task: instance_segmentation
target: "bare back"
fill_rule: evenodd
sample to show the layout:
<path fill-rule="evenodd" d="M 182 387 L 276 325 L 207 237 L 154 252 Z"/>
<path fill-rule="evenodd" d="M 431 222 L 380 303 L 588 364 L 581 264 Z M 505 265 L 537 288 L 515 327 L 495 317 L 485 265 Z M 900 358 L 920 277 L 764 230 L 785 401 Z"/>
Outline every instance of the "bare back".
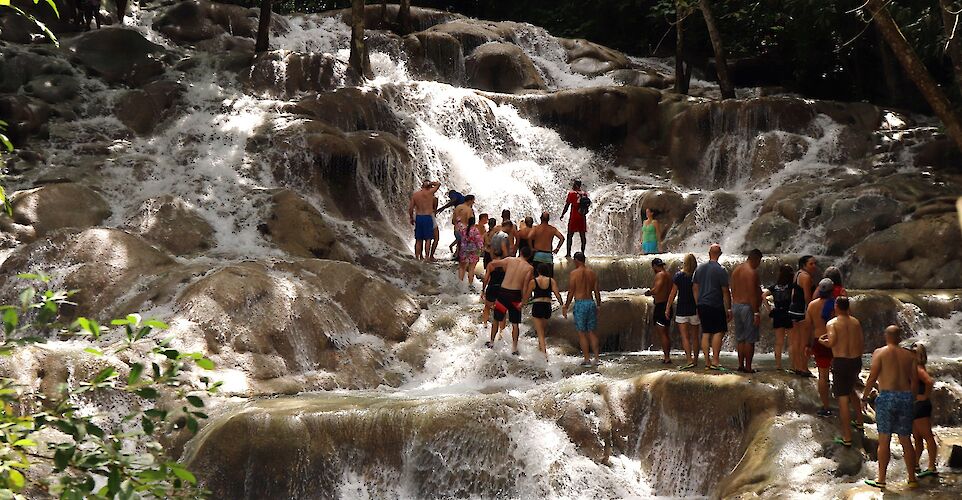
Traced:
<path fill-rule="evenodd" d="M 413 203 L 416 215 L 433 215 L 437 200 L 434 194 L 436 189 L 422 189 L 415 192 L 412 197 L 412 205 Z"/>
<path fill-rule="evenodd" d="M 569 293 L 575 300 L 588 299 L 592 299 L 592 293 L 597 286 L 597 280 L 596 273 L 585 265 L 571 272 L 568 285 Z"/>
<path fill-rule="evenodd" d="M 879 389 L 883 391 L 890 391 L 905 392 L 913 390 L 913 380 L 916 376 L 915 355 L 911 351 L 894 345 L 887 345 L 876 350 L 873 354 L 872 371 L 878 373 L 878 381 Z"/>
<path fill-rule="evenodd" d="M 731 290 L 733 303 L 740 304 L 749 304 L 757 309 L 761 304 L 761 290 L 759 278 L 756 270 L 747 261 L 737 266 L 733 271 L 731 277 Z"/>
<path fill-rule="evenodd" d="M 662 270 L 656 273 L 653 285 L 651 290 L 654 301 L 657 303 L 667 302 L 671 289 L 672 284 L 667 271 Z"/>
<path fill-rule="evenodd" d="M 541 223 L 530 230 L 529 235 L 532 247 L 536 250 L 544 252 L 551 252 L 554 238 L 557 237 L 563 240 L 564 238 L 560 231 L 555 227 L 546 223 Z"/>
<path fill-rule="evenodd" d="M 807 309 L 806 316 L 806 320 L 811 330 L 811 338 L 817 341 L 817 339 L 826 333 L 826 322 L 822 318 L 822 310 L 824 306 L 825 299 L 819 298 L 810 302 Z"/>
<path fill-rule="evenodd" d="M 858 358 L 863 354 L 864 346 L 864 340 L 863 331 L 859 320 L 849 315 L 843 314 L 829 321 L 826 326 L 829 336 L 835 340 L 832 346 L 833 356 L 839 358 Z"/>
<path fill-rule="evenodd" d="M 464 203 L 457 206 L 454 211 L 452 217 L 452 224 L 456 225 L 459 222 L 466 224 L 471 217 L 474 217 L 474 212 L 472 207 L 468 203 Z"/>
<path fill-rule="evenodd" d="M 514 290 L 523 290 L 524 286 L 532 279 L 533 273 L 533 268 L 526 260 L 520 257 L 508 257 L 497 262 L 499 266 L 504 268 L 506 273 L 500 288 Z"/>

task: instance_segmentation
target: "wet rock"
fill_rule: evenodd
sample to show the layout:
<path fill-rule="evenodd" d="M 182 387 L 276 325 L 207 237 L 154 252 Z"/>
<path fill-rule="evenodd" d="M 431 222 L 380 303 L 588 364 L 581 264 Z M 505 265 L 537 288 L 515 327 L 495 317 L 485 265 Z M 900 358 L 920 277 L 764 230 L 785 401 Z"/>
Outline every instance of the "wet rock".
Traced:
<path fill-rule="evenodd" d="M 83 185 L 74 183 L 56 183 L 13 193 L 10 198 L 13 209 L 12 221 L 5 215 L 0 216 L 0 229 L 11 232 L 17 236 L 20 241 L 29 242 L 41 237 L 57 229 L 70 228 L 84 228 L 98 225 L 112 214 L 109 205 L 98 193 Z"/>
<path fill-rule="evenodd" d="M 215 244 L 214 231 L 210 224 L 182 199 L 167 194 L 161 197 L 145 200 L 134 215 L 126 223 L 130 230 L 176 255 L 186 255 L 212 248 Z"/>
<path fill-rule="evenodd" d="M 904 318 L 909 316 L 902 302 L 890 295 L 877 293 L 861 293 L 851 297 L 851 314 L 859 320 L 862 326 L 865 339 L 864 350 L 867 354 L 885 345 L 884 329 L 890 325 L 900 325 L 907 332 L 912 332 L 913 330 Z"/>
<path fill-rule="evenodd" d="M 126 126 L 135 133 L 142 136 L 152 134 L 158 125 L 174 114 L 174 110 L 185 90 L 184 86 L 176 82 L 170 81 L 156 81 L 146 85 L 141 89 L 136 89 L 125 92 L 118 100 L 114 109 L 115 116 Z"/>
<path fill-rule="evenodd" d="M 798 233 L 800 227 L 775 212 L 768 212 L 757 218 L 751 225 L 746 235 L 745 242 L 742 249 L 747 251 L 756 248 L 760 250 L 765 254 L 783 253 L 792 242 L 792 238 Z"/>
<path fill-rule="evenodd" d="M 537 69 L 525 53 L 516 45 L 508 43 L 487 43 L 477 48 L 465 60 L 465 68 L 468 85 L 481 90 L 506 93 L 517 93 L 523 90 L 540 89 L 546 89 L 545 84 Z"/>
<path fill-rule="evenodd" d="M 738 197 L 731 193 L 723 191 L 713 191 L 700 198 L 698 205 L 690 212 L 671 234 L 667 235 L 664 241 L 668 248 L 675 248 L 693 234 L 703 231 L 708 233 L 708 239 L 717 241 L 722 240 L 721 236 L 727 231 L 736 213 L 740 202 Z"/>
<path fill-rule="evenodd" d="M 281 97 L 290 97 L 302 92 L 324 92 L 334 90 L 338 84 L 336 72 L 337 59 L 334 55 L 316 53 L 302 54 L 284 50 L 278 50 L 255 55 L 249 70 L 245 71 L 241 79 L 247 87 L 258 93 Z"/>
<path fill-rule="evenodd" d="M 769 177 L 783 169 L 787 163 L 801 159 L 809 149 L 809 144 L 802 136 L 777 132 L 767 132 L 758 137 L 752 153 L 750 167 L 750 179 L 761 179 Z"/>
<path fill-rule="evenodd" d="M 956 444 L 951 447 L 950 455 L 946 463 L 947 466 L 954 469 L 958 469 L 962 468 L 962 446 Z"/>
<path fill-rule="evenodd" d="M 582 39 L 568 39 L 558 38 L 559 42 L 566 51 L 567 59 L 573 71 L 589 76 L 595 76 L 615 70 L 630 68 L 630 61 L 624 54 L 604 46 Z"/>
<path fill-rule="evenodd" d="M 616 82 L 625 85 L 663 89 L 667 88 L 670 84 L 665 77 L 655 72 L 642 70 L 630 69 L 620 69 L 609 72 L 609 76 Z"/>
<path fill-rule="evenodd" d="M 0 15 L 0 40 L 16 43 L 23 44 L 31 43 L 34 39 L 42 36 L 42 34 L 36 25 L 23 16 L 16 15 L 12 12 L 4 12 L 5 15 Z"/>
<path fill-rule="evenodd" d="M 930 285 L 930 279 L 937 277 L 943 287 L 955 288 L 962 286 L 962 276 L 947 276 L 938 272 L 962 259 L 962 238 L 957 220 L 950 214 L 901 222 L 869 236 L 852 250 L 853 268 L 850 279 L 854 288 L 888 288 L 895 287 L 922 288 Z M 875 273 L 879 271 L 898 271 L 891 275 L 892 281 L 887 283 Z"/>
<path fill-rule="evenodd" d="M 392 30 L 400 33 L 401 28 L 397 20 L 397 16 L 399 8 L 399 4 L 388 4 L 382 11 L 382 4 L 370 4 L 365 6 L 365 28 L 372 30 Z M 442 10 L 411 6 L 410 11 L 411 28 L 415 31 L 426 30 L 436 25 L 459 19 L 466 19 L 462 15 Z M 322 15 L 338 15 L 346 25 L 351 26 L 351 8 L 322 13 Z"/>
<path fill-rule="evenodd" d="M 84 33 L 66 42 L 64 46 L 80 64 L 109 83 L 115 84 L 119 83 L 137 87 L 142 85 L 162 74 L 165 66 L 162 61 L 167 52 L 162 47 L 147 40 L 137 30 L 115 27 L 110 27 Z"/>
<path fill-rule="evenodd" d="M 631 352 L 645 349 L 654 341 L 649 335 L 653 304 L 650 298 L 639 296 L 605 295 L 599 311 L 599 318 L 606 318 L 598 323 L 597 333 L 601 352 Z M 579 335 L 571 318 L 569 310 L 569 319 L 564 319 L 557 313 L 550 319 L 548 328 L 552 338 L 562 340 L 576 349 L 580 349 Z"/>
<path fill-rule="evenodd" d="M 178 3 L 169 9 L 154 22 L 153 28 L 178 42 L 191 43 L 210 39 L 225 34 L 255 39 L 257 31 L 259 14 L 258 9 L 229 4 L 209 2 L 204 0 L 190 0 Z M 286 24 L 282 16 L 272 16 L 272 31 L 286 30 Z"/>
<path fill-rule="evenodd" d="M 6 134 L 13 143 L 21 145 L 27 142 L 29 138 L 35 136 L 44 140 L 49 134 L 48 121 L 52 113 L 50 107 L 43 101 L 23 95 L 2 95 L 0 99 L 0 115 L 8 125 Z"/>
<path fill-rule="evenodd" d="M 311 204 L 292 191 L 284 189 L 272 195 L 270 213 L 261 227 L 264 234 L 276 245 L 290 255 L 299 257 L 344 260 L 346 255 L 340 245 L 336 231 Z"/>
<path fill-rule="evenodd" d="M 793 223 L 798 224 L 813 216 L 812 193 L 817 192 L 818 187 L 814 182 L 800 181 L 780 185 L 775 188 L 763 203 L 761 210 L 761 214 L 773 211 Z"/>
<path fill-rule="evenodd" d="M 461 46 L 464 54 L 468 55 L 481 45 L 491 42 L 500 42 L 505 41 L 505 35 L 510 34 L 510 30 L 505 29 L 506 23 L 496 23 L 470 19 L 459 19 L 434 26 L 426 31 L 447 34 L 457 39 Z"/>
<path fill-rule="evenodd" d="M 453 84 L 463 82 L 465 75 L 465 63 L 461 45 L 457 39 L 448 33 L 429 31 L 424 31 L 404 37 L 404 47 L 412 64 L 412 69 L 422 77 Z"/>
<path fill-rule="evenodd" d="M 222 35 L 222 36 L 202 41 L 196 44 L 195 49 L 217 55 L 216 62 L 218 68 L 225 71 L 242 72 L 242 76 L 250 73 L 254 55 L 255 43 L 252 39 L 234 36 Z"/>
<path fill-rule="evenodd" d="M 962 153 L 950 138 L 939 138 L 934 140 L 926 141 L 912 149 L 913 153 L 912 156 L 915 166 L 920 168 L 927 167 L 933 167 L 940 170 L 959 172 L 962 168 Z"/>
<path fill-rule="evenodd" d="M 365 92 L 355 88 L 343 88 L 335 91 L 322 93 L 300 100 L 296 103 L 285 107 L 284 111 L 309 117 L 346 132 L 365 130 L 374 130 L 388 132 L 399 136 L 402 132 L 399 120 L 394 114 L 386 100 L 375 92 Z"/>
<path fill-rule="evenodd" d="M 50 104 L 57 104 L 74 98 L 80 90 L 80 86 L 76 78 L 70 75 L 53 74 L 55 75 L 42 75 L 32 79 L 24 85 L 23 90 L 26 94 L 37 98 Z"/>
<path fill-rule="evenodd" d="M 164 253 L 156 249 L 140 237 L 117 229 L 91 228 L 84 230 L 63 230 L 53 233 L 46 238 L 18 247 L 0 267 L 0 292 L 5 300 L 9 300 L 8 294 L 16 291 L 14 275 L 39 271 L 58 277 L 58 288 L 80 291 L 70 298 L 78 305 L 66 309 L 68 316 L 77 315 L 100 317 L 126 314 L 135 311 L 120 311 L 115 309 L 118 299 L 136 287 L 142 281 L 173 266 L 175 262 Z"/>
<path fill-rule="evenodd" d="M 902 204 L 886 196 L 868 194 L 853 198 L 847 198 L 839 199 L 832 204 L 828 220 L 825 225 L 826 232 L 825 241 L 829 255 L 840 255 L 870 234 L 900 222 L 902 218 Z"/>

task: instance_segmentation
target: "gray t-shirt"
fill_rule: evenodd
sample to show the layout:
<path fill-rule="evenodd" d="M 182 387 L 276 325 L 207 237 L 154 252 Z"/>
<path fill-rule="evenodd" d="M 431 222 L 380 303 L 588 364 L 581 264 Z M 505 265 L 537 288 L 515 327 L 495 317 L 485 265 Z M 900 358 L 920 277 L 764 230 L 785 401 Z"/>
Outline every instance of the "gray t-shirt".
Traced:
<path fill-rule="evenodd" d="M 490 247 L 491 247 L 493 256 L 502 257 L 501 252 L 502 246 L 506 247 L 510 246 L 508 244 L 509 235 L 502 231 L 498 233 L 491 237 L 490 242 Z"/>
<path fill-rule="evenodd" d="M 693 283 L 699 284 L 698 301 L 698 305 L 705 305 L 718 308 L 724 308 L 724 302 L 721 288 L 729 286 L 729 278 L 728 274 L 722 266 L 715 261 L 709 261 L 698 265 L 693 276 Z"/>

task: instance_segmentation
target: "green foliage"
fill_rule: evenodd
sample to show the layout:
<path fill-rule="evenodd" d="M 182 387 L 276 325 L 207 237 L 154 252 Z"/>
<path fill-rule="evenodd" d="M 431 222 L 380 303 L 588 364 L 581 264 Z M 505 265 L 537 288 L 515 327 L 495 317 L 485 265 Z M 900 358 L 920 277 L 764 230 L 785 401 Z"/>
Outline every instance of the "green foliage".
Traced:
<path fill-rule="evenodd" d="M 20 8 L 12 4 L 12 0 L 0 0 L 0 8 L 7 8 L 12 10 L 19 15 L 27 19 L 43 32 L 52 43 L 59 47 L 59 42 L 57 38 L 49 29 L 45 24 Z M 55 0 L 43 0 L 53 11 L 59 19 L 60 15 Z M 35 5 L 39 4 L 41 0 L 32 0 Z"/>
<path fill-rule="evenodd" d="M 84 349 L 91 357 L 104 359 L 105 366 L 90 379 L 74 386 L 62 385 L 56 398 L 24 393 L 11 379 L 0 379 L 0 498 L 22 498 L 23 491 L 44 491 L 64 499 L 97 498 L 197 498 L 206 495 L 191 472 L 168 456 L 159 440 L 162 434 L 186 428 L 188 432 L 196 433 L 200 421 L 205 419 L 203 394 L 215 394 L 220 384 L 199 376 L 200 386 L 195 386 L 189 375 L 194 368 L 213 369 L 213 363 L 201 354 L 181 352 L 171 347 L 170 341 L 156 334 L 168 327 L 164 323 L 134 314 L 110 321 L 110 329 L 91 319 L 82 317 L 66 324 L 62 322 L 61 311 L 74 293 L 27 286 L 19 295 L 19 303 L 0 306 L 3 334 L 0 355 L 10 355 L 23 345 L 43 342 L 51 336 L 85 338 L 98 346 Z M 80 402 L 125 392 L 141 402 L 135 408 L 114 421 L 81 408 Z M 29 472 L 39 461 L 48 464 L 54 471 L 43 478 Z M 107 358 L 121 353 L 131 359 L 126 376 L 120 372 L 125 368 Z M 51 278 L 38 273 L 19 275 L 46 288 Z M 163 395 L 166 403 L 158 402 Z"/>

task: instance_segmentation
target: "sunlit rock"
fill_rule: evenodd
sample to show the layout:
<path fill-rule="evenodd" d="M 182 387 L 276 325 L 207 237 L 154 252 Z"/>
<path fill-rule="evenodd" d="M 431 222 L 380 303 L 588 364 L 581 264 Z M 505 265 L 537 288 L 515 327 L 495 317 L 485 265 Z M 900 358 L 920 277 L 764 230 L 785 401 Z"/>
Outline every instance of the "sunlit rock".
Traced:
<path fill-rule="evenodd" d="M 525 90 L 544 89 L 545 84 L 537 69 L 528 57 L 517 45 L 506 43 L 487 43 L 477 48 L 464 60 L 467 82 L 470 86 L 483 90 L 496 92 L 515 93 Z"/>
<path fill-rule="evenodd" d="M 169 195 L 165 195 L 161 197 L 145 200 L 135 214 L 128 219 L 127 224 L 130 230 L 176 255 L 185 255 L 202 251 L 210 248 L 214 245 L 213 228 L 196 210 L 180 198 Z"/>
<path fill-rule="evenodd" d="M 13 233 L 22 241 L 30 242 L 58 229 L 69 228 L 85 228 L 97 225 L 112 214 L 110 207 L 100 194 L 86 186 L 75 183 L 56 183 L 13 193 L 10 200 L 13 207 L 13 215 L 12 220 L 4 214 L 0 215 L 0 229 Z"/>

